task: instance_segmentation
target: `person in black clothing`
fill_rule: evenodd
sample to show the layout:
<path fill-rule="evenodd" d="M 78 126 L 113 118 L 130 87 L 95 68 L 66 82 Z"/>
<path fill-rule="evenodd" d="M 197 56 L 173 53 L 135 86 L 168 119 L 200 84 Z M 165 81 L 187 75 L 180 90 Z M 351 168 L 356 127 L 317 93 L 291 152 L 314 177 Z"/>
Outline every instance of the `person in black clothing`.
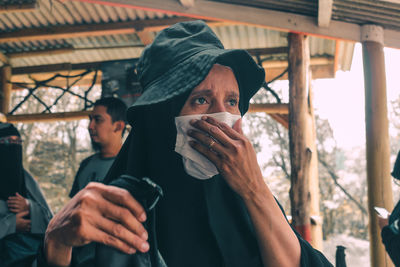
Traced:
<path fill-rule="evenodd" d="M 387 252 L 396 266 L 400 266 L 400 224 L 399 226 L 400 220 L 400 200 L 396 205 L 389 217 L 390 218 L 382 218 L 378 216 L 379 225 L 382 229 L 381 233 L 382 241 L 385 246 Z M 397 156 L 393 170 L 391 174 L 396 180 L 400 180 L 400 151 Z"/>
<path fill-rule="evenodd" d="M 201 267 L 227 266 L 231 267 L 292 266 L 332 266 L 321 253 L 314 249 L 290 227 L 281 208 L 264 181 L 252 146 L 241 130 L 241 118 L 248 110 L 250 98 L 258 91 L 265 79 L 264 69 L 257 65 L 250 55 L 244 50 L 226 50 L 211 29 L 203 21 L 190 21 L 176 24 L 160 32 L 152 44 L 145 49 L 139 60 L 137 68 L 138 75 L 144 94 L 128 109 L 127 117 L 135 132 L 129 135 L 103 183 L 112 183 L 122 175 L 129 175 L 137 178 L 148 177 L 163 189 L 164 196 L 154 209 L 155 216 L 148 214 L 135 198 L 125 190 L 114 186 L 92 183 L 76 195 L 51 221 L 47 230 L 44 251 L 48 263 L 65 266 L 74 263 L 71 252 L 73 247 L 87 244 L 93 241 L 108 245 L 128 254 L 150 253 L 150 264 L 141 266 L 163 266 L 154 261 L 154 250 L 158 249 L 168 267 L 182 266 Z M 144 227 L 149 222 L 150 227 Z"/>

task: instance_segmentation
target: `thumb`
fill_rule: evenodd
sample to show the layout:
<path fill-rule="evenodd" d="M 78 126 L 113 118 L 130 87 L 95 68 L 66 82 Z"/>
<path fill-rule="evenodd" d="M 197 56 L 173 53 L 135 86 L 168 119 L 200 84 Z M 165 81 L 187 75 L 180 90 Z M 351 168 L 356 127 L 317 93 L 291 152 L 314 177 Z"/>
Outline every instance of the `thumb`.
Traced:
<path fill-rule="evenodd" d="M 16 191 L 16 196 L 21 197 L 23 197 L 17 192 Z"/>
<path fill-rule="evenodd" d="M 232 128 L 237 132 L 240 134 L 243 134 L 242 125 L 242 118 L 240 118 L 240 119 L 236 121 Z"/>

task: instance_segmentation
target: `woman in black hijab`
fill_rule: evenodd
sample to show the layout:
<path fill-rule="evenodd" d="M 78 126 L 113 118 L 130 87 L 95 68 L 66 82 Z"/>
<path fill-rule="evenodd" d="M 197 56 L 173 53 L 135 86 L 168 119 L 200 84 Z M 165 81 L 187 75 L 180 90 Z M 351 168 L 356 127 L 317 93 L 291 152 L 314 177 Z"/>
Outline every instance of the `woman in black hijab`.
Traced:
<path fill-rule="evenodd" d="M 145 213 L 143 207 L 125 190 L 115 187 L 92 183 L 78 194 L 50 223 L 46 235 L 45 251 L 48 262 L 61 265 L 71 264 L 71 247 L 84 245 L 93 241 L 109 245 L 129 254 L 137 252 L 151 254 L 149 266 L 162 266 L 154 261 L 157 247 L 167 266 L 331 266 L 322 254 L 315 250 L 291 229 L 282 211 L 262 178 L 254 150 L 241 131 L 240 116 L 246 114 L 250 98 L 257 92 L 264 80 L 264 70 L 257 65 L 248 53 L 242 50 L 225 50 L 216 36 L 203 21 L 178 23 L 161 32 L 150 46 L 146 48 L 138 63 L 138 74 L 144 93 L 128 111 L 128 117 L 133 129 L 104 182 L 118 185 L 118 177 L 127 174 L 137 178 L 148 177 L 163 189 L 164 195 L 155 208 L 154 213 Z M 147 232 L 142 223 L 148 218 Z"/>
<path fill-rule="evenodd" d="M 22 149 L 20 135 L 18 131 L 12 124 L 4 123 L 0 123 L 0 171 L 2 174 L 2 179 L 0 179 L 0 200 L 7 200 L 11 196 L 15 196 L 17 192 L 20 196 L 26 197 L 26 190 L 22 162 Z"/>
<path fill-rule="evenodd" d="M 16 232 L 44 233 L 51 218 L 52 214 L 36 181 L 24 170 L 22 163 L 22 143 L 19 132 L 12 124 L 6 123 L 0 123 L 0 171 L 1 175 L 0 184 L 0 238 Z"/>

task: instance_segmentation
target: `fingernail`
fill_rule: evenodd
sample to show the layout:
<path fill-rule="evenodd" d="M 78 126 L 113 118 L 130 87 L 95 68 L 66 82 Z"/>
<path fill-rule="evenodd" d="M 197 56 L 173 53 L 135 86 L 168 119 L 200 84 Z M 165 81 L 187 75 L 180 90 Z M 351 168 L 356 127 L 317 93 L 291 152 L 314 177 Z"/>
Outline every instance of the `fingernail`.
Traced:
<path fill-rule="evenodd" d="M 206 116 L 202 116 L 201 119 L 203 120 L 207 120 L 209 118 Z"/>
<path fill-rule="evenodd" d="M 196 119 L 192 119 L 191 121 L 190 119 L 190 124 L 193 125 L 197 120 Z"/>
<path fill-rule="evenodd" d="M 141 246 L 142 251 L 146 252 L 149 248 L 149 244 L 147 242 L 143 242 Z"/>
<path fill-rule="evenodd" d="M 148 234 L 146 231 L 142 233 L 141 238 L 145 240 L 149 239 L 148 238 Z"/>
<path fill-rule="evenodd" d="M 146 221 L 146 215 L 144 212 L 139 218 L 140 221 L 142 222 Z"/>
<path fill-rule="evenodd" d="M 130 248 L 128 251 L 128 254 L 133 254 L 137 251 L 133 248 Z"/>

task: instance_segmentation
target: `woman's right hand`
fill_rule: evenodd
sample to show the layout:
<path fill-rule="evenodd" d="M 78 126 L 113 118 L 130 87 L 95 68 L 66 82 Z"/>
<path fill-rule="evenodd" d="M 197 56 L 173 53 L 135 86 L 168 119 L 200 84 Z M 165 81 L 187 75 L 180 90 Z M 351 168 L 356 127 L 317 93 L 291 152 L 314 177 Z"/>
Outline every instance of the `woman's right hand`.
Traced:
<path fill-rule="evenodd" d="M 71 199 L 63 209 L 56 214 L 50 222 L 46 231 L 45 238 L 45 252 L 48 263 L 61 266 L 69 266 L 71 259 L 72 247 L 85 245 L 93 241 L 105 244 L 111 246 L 129 254 L 133 254 L 138 250 L 142 252 L 148 251 L 149 245 L 147 242 L 148 234 L 142 224 L 146 219 L 146 215 L 143 208 L 131 195 L 127 190 L 116 187 L 93 182 L 88 185 Z"/>
<path fill-rule="evenodd" d="M 29 215 L 29 210 L 26 211 L 24 211 L 17 213 L 16 214 L 16 232 L 30 232 L 31 228 L 31 220 L 23 218 Z"/>

